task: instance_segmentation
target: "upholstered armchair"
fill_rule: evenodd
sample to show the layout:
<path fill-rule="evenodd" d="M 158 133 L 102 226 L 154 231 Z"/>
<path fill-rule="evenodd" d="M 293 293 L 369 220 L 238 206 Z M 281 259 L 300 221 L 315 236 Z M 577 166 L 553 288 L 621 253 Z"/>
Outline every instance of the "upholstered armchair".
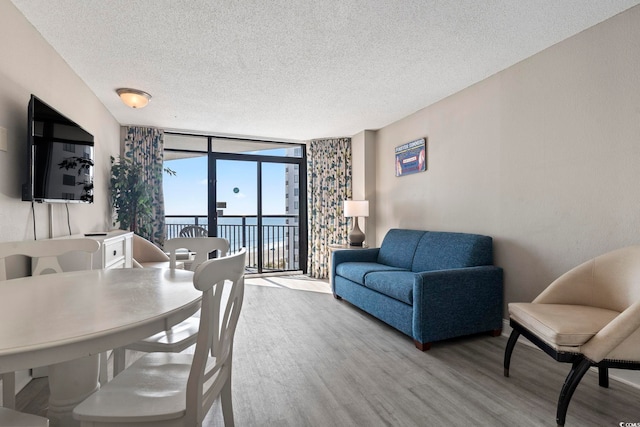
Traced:
<path fill-rule="evenodd" d="M 133 265 L 138 268 L 145 267 L 169 267 L 169 256 L 154 244 L 148 240 L 138 235 L 134 234 L 132 243 L 133 255 Z"/>
<path fill-rule="evenodd" d="M 512 352 L 519 336 L 523 335 L 557 361 L 571 363 L 572 367 L 561 390 L 558 402 L 556 420 L 559 427 L 564 425 L 570 400 L 580 381 L 590 367 L 598 367 L 600 387 L 608 387 L 608 368 L 640 369 L 640 245 L 617 250 L 597 257 L 575 268 L 558 278 L 531 303 L 509 303 L 510 322 L 513 330 L 506 346 L 504 361 L 504 375 L 508 377 Z"/>

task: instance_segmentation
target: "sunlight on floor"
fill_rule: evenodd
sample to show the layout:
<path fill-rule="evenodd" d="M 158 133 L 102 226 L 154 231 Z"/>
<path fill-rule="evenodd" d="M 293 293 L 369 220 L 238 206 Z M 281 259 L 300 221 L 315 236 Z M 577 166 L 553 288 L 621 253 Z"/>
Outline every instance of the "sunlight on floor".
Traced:
<path fill-rule="evenodd" d="M 303 275 L 292 275 L 290 276 L 275 276 L 251 278 L 249 275 L 245 277 L 247 285 L 264 286 L 269 287 L 282 288 L 314 292 L 332 294 L 329 282 L 326 280 L 316 279 Z"/>

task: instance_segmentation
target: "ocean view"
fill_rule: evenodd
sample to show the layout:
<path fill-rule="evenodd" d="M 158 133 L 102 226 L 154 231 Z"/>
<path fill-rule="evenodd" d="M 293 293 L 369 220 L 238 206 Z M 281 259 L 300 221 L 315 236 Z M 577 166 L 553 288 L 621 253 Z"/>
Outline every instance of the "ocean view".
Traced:
<path fill-rule="evenodd" d="M 236 251 L 243 247 L 247 248 L 249 261 L 248 266 L 254 265 L 257 261 L 257 254 L 261 250 L 264 265 L 276 269 L 283 269 L 294 261 L 288 259 L 291 255 L 288 249 L 297 243 L 298 229 L 298 217 L 293 215 L 286 217 L 281 216 L 263 217 L 262 224 L 262 245 L 259 244 L 257 220 L 256 216 L 237 216 L 219 217 L 217 236 L 228 239 L 231 251 Z M 191 225 L 196 225 L 208 230 L 207 216 L 172 216 L 166 218 L 167 238 L 179 237 L 181 228 Z"/>

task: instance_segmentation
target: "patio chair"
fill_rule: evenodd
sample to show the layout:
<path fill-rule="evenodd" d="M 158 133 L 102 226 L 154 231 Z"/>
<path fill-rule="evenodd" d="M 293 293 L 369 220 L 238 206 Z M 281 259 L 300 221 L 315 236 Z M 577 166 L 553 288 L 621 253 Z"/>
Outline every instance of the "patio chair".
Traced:
<path fill-rule="evenodd" d="M 521 334 L 557 361 L 571 363 L 572 367 L 562 387 L 558 401 L 556 419 L 558 427 L 564 425 L 569 404 L 573 394 L 581 380 L 590 367 L 597 367 L 599 371 L 599 386 L 608 387 L 608 368 L 640 369 L 640 245 L 617 250 L 597 257 L 573 269 L 561 276 L 550 285 L 531 303 L 509 303 L 510 323 L 513 329 L 507 344 L 504 357 L 504 376 L 509 377 L 511 356 L 518 338 Z"/>
<path fill-rule="evenodd" d="M 32 258 L 31 276 L 64 272 L 57 257 L 72 252 L 84 252 L 86 262 L 82 265 L 87 269 L 92 269 L 92 256 L 100 247 L 100 243 L 92 239 L 81 238 L 79 239 L 53 239 L 30 241 L 0 242 L 0 282 L 9 279 L 7 275 L 7 258 L 15 256 L 24 256 Z M 3 406 L 9 408 L 15 408 L 15 372 L 1 373 L 3 388 Z M 102 353 L 100 359 L 100 382 L 106 382 L 106 373 L 107 361 L 106 354 Z"/>
<path fill-rule="evenodd" d="M 207 260 L 196 269 L 193 280 L 195 288 L 202 291 L 202 312 L 196 346 L 194 354 L 152 353 L 145 355 L 103 387 L 73 409 L 73 416 L 84 426 L 142 425 L 165 426 L 200 426 L 215 400 L 220 396 L 224 423 L 228 427 L 234 426 L 231 385 L 233 342 L 243 300 L 244 288 L 244 272 L 246 260 L 246 248 L 239 252 L 223 258 Z"/>
<path fill-rule="evenodd" d="M 200 226 L 196 226 L 190 225 L 191 226 L 186 226 L 181 229 L 179 233 L 180 237 L 188 238 L 203 237 L 208 237 L 208 231 L 204 228 Z"/>
<path fill-rule="evenodd" d="M 114 351 L 114 376 L 118 375 L 125 368 L 126 360 L 126 349 L 142 352 L 181 352 L 196 343 L 200 320 L 199 312 L 196 313 L 180 323 L 168 326 L 166 330 L 144 339 L 127 345 Z M 229 249 L 229 243 L 226 239 L 214 237 L 201 237 L 197 238 L 178 238 L 167 240 L 164 247 L 170 253 L 169 260 L 170 268 L 174 269 L 179 263 L 176 259 L 176 252 L 182 249 L 196 253 L 193 261 L 185 264 L 185 268 L 195 271 L 197 267 L 209 259 L 210 253 L 217 252 L 217 257 L 225 257 Z"/>

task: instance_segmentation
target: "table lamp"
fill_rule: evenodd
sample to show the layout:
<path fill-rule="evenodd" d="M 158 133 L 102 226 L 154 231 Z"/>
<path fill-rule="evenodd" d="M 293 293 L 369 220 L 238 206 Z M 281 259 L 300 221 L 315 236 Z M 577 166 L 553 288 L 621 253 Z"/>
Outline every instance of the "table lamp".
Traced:
<path fill-rule="evenodd" d="M 365 239 L 365 235 L 360 229 L 358 223 L 358 217 L 369 217 L 369 202 L 366 200 L 344 200 L 344 217 L 353 217 L 353 227 L 348 236 L 348 241 L 351 246 L 362 246 Z"/>

